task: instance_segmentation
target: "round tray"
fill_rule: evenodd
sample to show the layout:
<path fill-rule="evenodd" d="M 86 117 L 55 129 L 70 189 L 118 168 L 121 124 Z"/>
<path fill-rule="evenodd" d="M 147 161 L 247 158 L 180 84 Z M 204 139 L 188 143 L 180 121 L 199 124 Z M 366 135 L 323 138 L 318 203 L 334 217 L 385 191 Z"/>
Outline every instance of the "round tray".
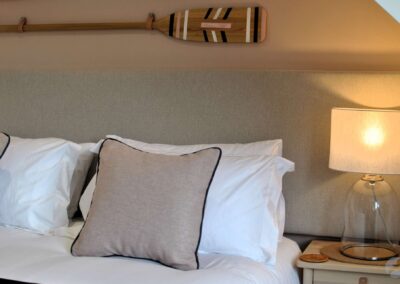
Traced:
<path fill-rule="evenodd" d="M 388 260 L 373 261 L 367 260 L 358 259 L 346 256 L 341 253 L 340 248 L 347 244 L 340 243 L 327 246 L 321 249 L 320 253 L 334 260 L 347 263 L 361 264 L 364 265 L 387 266 L 399 266 L 400 264 L 400 258 L 398 257 L 394 257 Z M 400 253 L 400 248 L 399 246 L 395 246 L 395 250 L 399 253 Z"/>

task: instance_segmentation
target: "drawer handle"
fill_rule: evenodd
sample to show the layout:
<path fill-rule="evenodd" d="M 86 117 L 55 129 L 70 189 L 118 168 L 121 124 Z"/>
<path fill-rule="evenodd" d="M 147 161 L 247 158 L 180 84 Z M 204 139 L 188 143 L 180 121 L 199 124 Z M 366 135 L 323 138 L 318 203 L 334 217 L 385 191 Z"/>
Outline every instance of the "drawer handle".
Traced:
<path fill-rule="evenodd" d="M 366 277 L 360 277 L 359 280 L 359 284 L 368 284 L 368 278 Z"/>

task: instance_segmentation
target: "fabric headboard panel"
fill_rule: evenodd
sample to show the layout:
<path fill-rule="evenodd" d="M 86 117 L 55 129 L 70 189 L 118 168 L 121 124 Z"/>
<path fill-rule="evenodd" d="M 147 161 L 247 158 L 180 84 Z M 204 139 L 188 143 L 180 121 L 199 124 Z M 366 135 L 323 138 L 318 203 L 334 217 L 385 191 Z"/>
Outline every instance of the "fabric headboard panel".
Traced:
<path fill-rule="evenodd" d="M 284 142 L 284 156 L 296 163 L 296 172 L 287 175 L 284 180 L 284 191 L 287 207 L 286 232 L 340 237 L 345 196 L 347 190 L 359 175 L 336 172 L 328 169 L 330 125 L 330 112 L 332 107 L 400 107 L 400 73 L 331 73 L 244 71 L 179 71 L 139 72 L 0 72 L 0 130 L 16 136 L 29 137 L 42 137 L 53 136 L 67 138 L 78 142 L 95 141 L 107 134 L 115 134 L 149 142 L 184 144 L 197 143 L 220 143 L 247 142 L 266 139 L 282 138 Z M 399 176 L 387 178 L 395 186 L 400 184 Z"/>

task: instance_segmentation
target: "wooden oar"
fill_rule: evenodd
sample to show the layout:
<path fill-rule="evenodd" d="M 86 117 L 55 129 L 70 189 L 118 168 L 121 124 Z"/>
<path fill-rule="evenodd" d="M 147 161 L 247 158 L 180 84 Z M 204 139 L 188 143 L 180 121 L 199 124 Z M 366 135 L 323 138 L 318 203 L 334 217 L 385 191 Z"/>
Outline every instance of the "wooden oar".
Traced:
<path fill-rule="evenodd" d="M 19 25 L 0 25 L 0 32 L 28 32 L 51 31 L 70 31 L 93 30 L 126 30 L 145 29 L 150 30 L 155 29 L 172 38 L 189 41 L 202 42 L 225 43 L 256 43 L 264 41 L 266 36 L 266 10 L 262 7 L 249 7 L 233 8 L 230 7 L 226 8 L 189 9 L 173 13 L 156 21 L 153 14 L 150 14 L 146 22 L 94 23 L 77 23 L 55 24 L 28 24 L 26 18 L 21 18 Z"/>

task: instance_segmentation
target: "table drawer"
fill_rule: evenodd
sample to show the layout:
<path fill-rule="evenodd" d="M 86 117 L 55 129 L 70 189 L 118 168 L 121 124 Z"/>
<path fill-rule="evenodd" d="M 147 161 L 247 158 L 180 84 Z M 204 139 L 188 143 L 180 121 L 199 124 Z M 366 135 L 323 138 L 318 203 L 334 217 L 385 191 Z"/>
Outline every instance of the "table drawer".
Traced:
<path fill-rule="evenodd" d="M 400 279 L 391 278 L 389 275 L 385 275 L 371 274 L 361 273 L 343 272 L 323 270 L 314 270 L 313 284 L 400 284 Z"/>

